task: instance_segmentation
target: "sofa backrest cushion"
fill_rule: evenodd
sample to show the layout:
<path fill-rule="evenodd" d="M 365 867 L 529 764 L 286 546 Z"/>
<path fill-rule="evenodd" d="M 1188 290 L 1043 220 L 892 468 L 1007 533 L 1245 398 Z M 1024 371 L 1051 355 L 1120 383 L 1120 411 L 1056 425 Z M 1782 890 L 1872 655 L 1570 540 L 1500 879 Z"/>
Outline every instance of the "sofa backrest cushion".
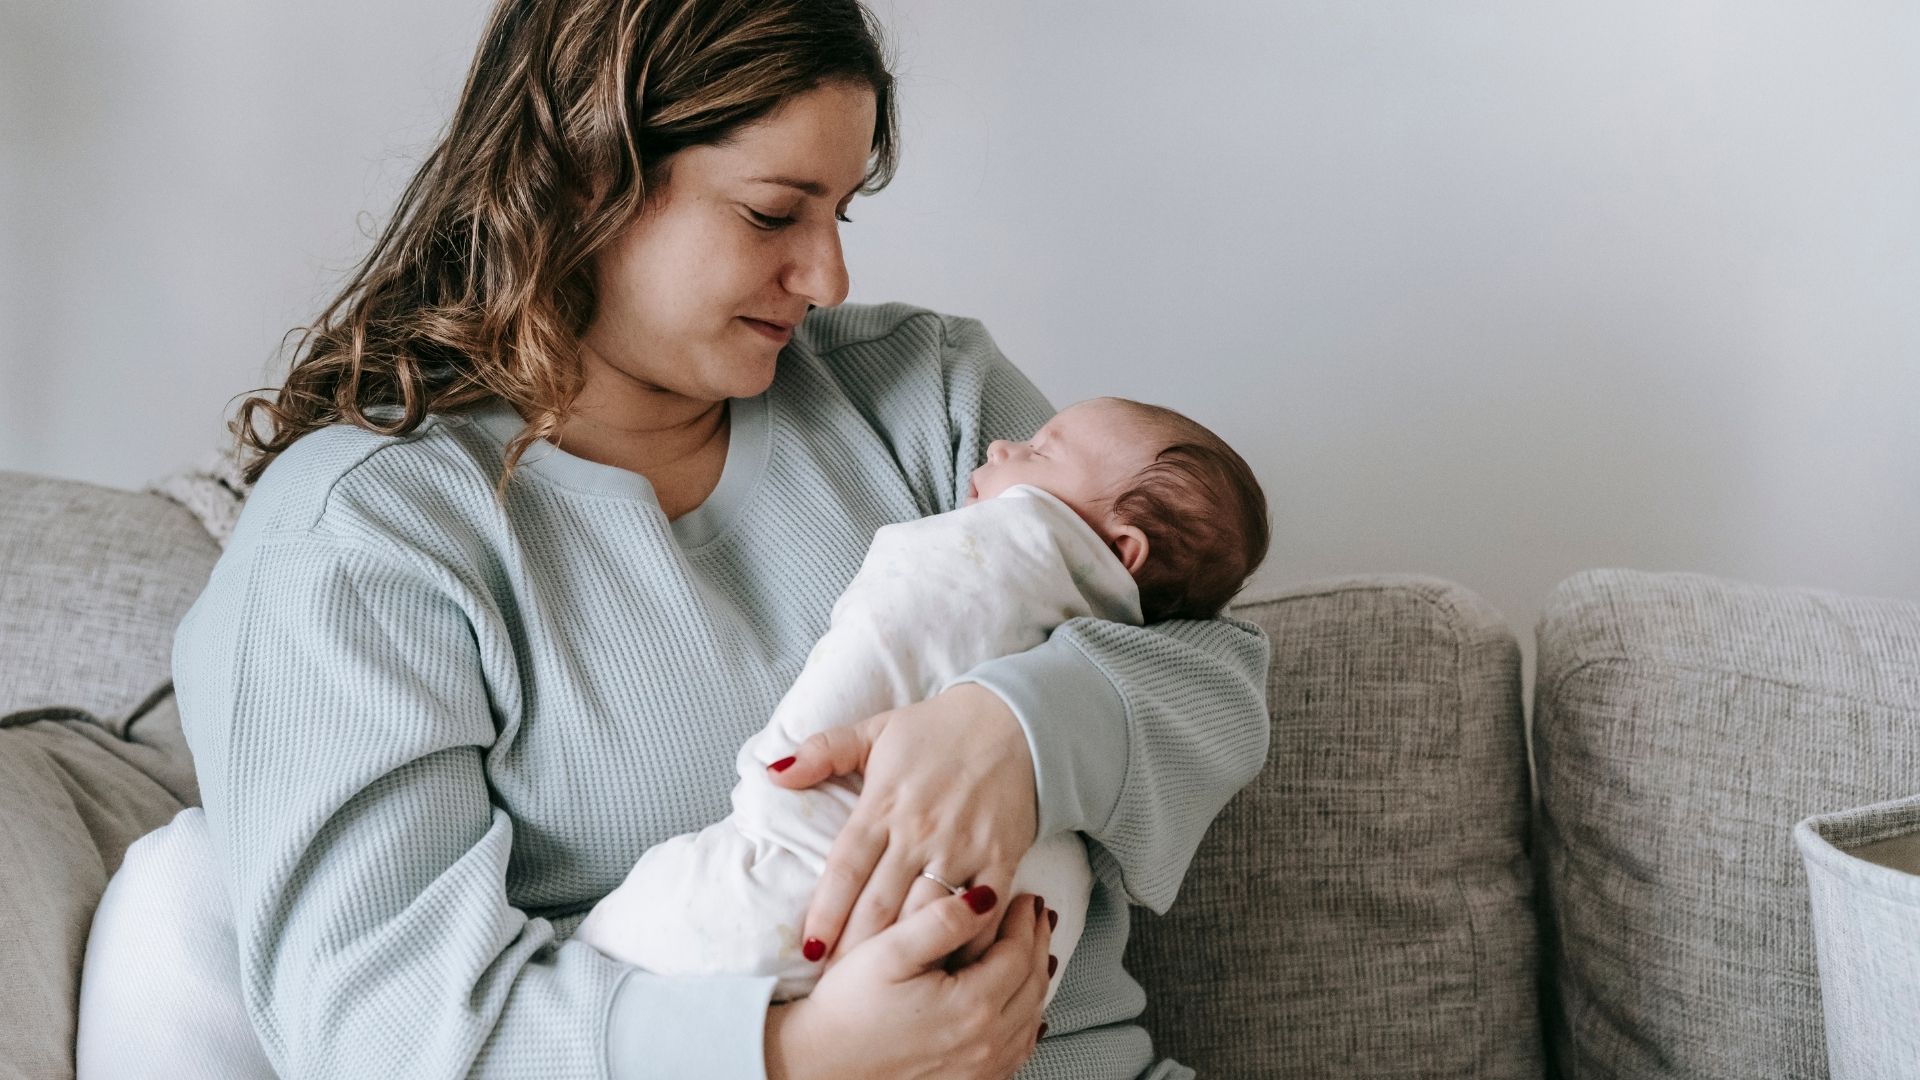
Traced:
<path fill-rule="evenodd" d="M 1807 883 L 1790 832 L 1799 819 L 1920 791 L 1920 605 L 1737 583 L 1696 575 L 1604 570 L 1575 575 L 1552 592 L 1541 618 L 1534 735 L 1541 803 L 1537 820 L 1549 1050 L 1563 1075 L 1743 1080 L 1827 1076 L 1817 971 L 1809 927 Z"/>
<path fill-rule="evenodd" d="M 159 697 L 169 682 L 171 644 L 175 627 L 206 582 L 220 550 L 193 515 L 163 496 L 115 490 L 78 482 L 10 473 L 0 477 L 0 654 L 0 725 L 40 718 L 85 718 L 121 735 L 142 706 Z"/>
<path fill-rule="evenodd" d="M 1313 585 L 1236 608 L 1233 614 L 1262 626 L 1273 641 L 1268 691 L 1273 736 L 1266 769 L 1215 819 L 1166 917 L 1137 909 L 1126 963 L 1150 995 L 1144 1020 L 1160 1051 L 1210 1077 L 1539 1079 L 1541 1058 L 1534 929 L 1526 848 L 1528 800 L 1517 644 L 1499 613 L 1459 586 L 1426 578 L 1381 575 Z"/>

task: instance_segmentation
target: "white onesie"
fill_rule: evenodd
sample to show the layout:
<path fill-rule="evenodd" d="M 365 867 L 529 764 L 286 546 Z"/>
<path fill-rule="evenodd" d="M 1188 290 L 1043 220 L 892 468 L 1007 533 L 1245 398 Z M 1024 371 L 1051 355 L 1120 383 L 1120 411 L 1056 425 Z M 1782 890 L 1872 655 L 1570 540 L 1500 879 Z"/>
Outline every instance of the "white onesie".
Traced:
<path fill-rule="evenodd" d="M 1093 529 L 1059 498 L 1032 486 L 1018 485 L 997 496 L 946 513 L 880 528 L 856 576 L 834 605 L 829 626 L 763 730 L 741 747 L 730 816 L 700 831 L 671 838 L 644 852 L 623 883 L 592 909 L 575 936 L 611 956 L 660 974 L 753 974 L 777 976 L 774 1001 L 804 996 L 816 984 L 821 965 L 804 960 L 799 945 L 804 915 L 835 838 L 848 820 L 860 790 L 859 776 L 835 778 L 801 791 L 776 787 L 765 772 L 769 764 L 791 754 L 811 735 L 934 696 L 988 660 L 1041 645 L 1057 625 L 1079 616 L 1140 624 L 1138 589 L 1124 567 Z M 1071 831 L 1039 839 L 1019 865 L 1012 892 L 1037 892 L 1059 916 L 1050 951 L 1061 960 L 1047 991 L 1051 1002 L 1084 925 L 1092 881 L 1083 841 Z"/>

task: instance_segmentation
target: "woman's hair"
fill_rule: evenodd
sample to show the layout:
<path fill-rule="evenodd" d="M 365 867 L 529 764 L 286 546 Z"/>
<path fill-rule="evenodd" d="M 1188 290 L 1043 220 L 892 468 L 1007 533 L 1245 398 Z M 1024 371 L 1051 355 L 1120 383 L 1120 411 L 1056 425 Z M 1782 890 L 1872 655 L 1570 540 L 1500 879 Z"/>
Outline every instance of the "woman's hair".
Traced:
<path fill-rule="evenodd" d="M 557 432 L 582 384 L 577 342 L 595 315 L 592 257 L 633 222 L 662 182 L 672 155 L 688 147 L 719 144 L 797 95 L 835 81 L 870 87 L 878 99 L 871 160 L 860 191 L 871 194 L 890 182 L 897 162 L 898 134 L 892 78 L 882 53 L 879 24 L 858 0 L 500 0 L 490 19 L 449 128 L 411 180 L 375 246 L 314 324 L 299 329 L 289 374 L 277 394 L 247 397 L 231 426 L 242 449 L 249 484 L 299 436 L 340 421 L 388 435 L 410 433 L 432 411 L 456 411 L 497 397 L 529 417 L 529 425 L 507 448 L 501 488 L 528 445 Z"/>
<path fill-rule="evenodd" d="M 1136 576 L 1145 621 L 1212 618 L 1238 593 L 1266 555 L 1270 536 L 1267 502 L 1252 470 L 1238 453 L 1206 427 L 1175 411 L 1125 399 L 1114 399 L 1128 408 L 1161 446 L 1152 462 L 1123 485 L 1108 507 L 1117 518 L 1142 530 L 1148 540 L 1147 559 Z"/>

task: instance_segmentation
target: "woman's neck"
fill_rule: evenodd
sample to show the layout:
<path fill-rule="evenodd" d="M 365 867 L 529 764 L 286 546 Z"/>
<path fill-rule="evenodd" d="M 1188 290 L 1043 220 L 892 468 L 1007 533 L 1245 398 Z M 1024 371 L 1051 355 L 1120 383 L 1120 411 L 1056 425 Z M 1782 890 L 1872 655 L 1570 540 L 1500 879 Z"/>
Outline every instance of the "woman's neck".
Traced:
<path fill-rule="evenodd" d="M 710 453 L 716 442 L 724 449 L 728 428 L 726 401 L 707 403 L 690 403 L 688 408 L 648 414 L 578 405 L 552 441 L 574 456 L 634 471 L 654 480 Z"/>
<path fill-rule="evenodd" d="M 572 455 L 637 472 L 655 480 L 714 453 L 717 445 L 723 458 L 728 428 L 727 401 L 701 401 L 646 382 L 588 355 L 584 357 L 586 382 L 567 419 L 552 441 Z"/>

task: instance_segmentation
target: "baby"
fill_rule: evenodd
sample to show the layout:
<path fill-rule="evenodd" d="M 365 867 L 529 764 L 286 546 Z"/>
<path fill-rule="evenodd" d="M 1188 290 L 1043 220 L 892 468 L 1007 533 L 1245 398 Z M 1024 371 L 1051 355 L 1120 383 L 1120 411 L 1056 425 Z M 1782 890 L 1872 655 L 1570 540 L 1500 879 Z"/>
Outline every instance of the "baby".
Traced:
<path fill-rule="evenodd" d="M 1266 506 L 1256 479 L 1241 457 L 1207 429 L 1176 412 L 1121 399 L 1099 398 L 1064 409 L 1025 443 L 994 442 L 969 480 L 967 503 L 958 510 L 878 529 L 861 569 L 833 607 L 830 625 L 765 727 L 738 754 L 732 814 L 711 827 L 667 840 L 645 852 L 622 884 L 592 909 L 575 936 L 612 956 L 661 974 L 772 974 L 776 1001 L 810 993 L 822 969 L 802 956 L 799 929 L 835 838 L 849 818 L 861 787 L 859 777 L 839 777 L 803 791 L 776 787 L 765 770 L 819 732 L 926 699 L 959 682 L 983 661 L 1035 647 L 1064 621 L 1084 616 L 1136 624 L 1176 618 L 1207 619 L 1220 612 L 1264 556 L 1268 541 Z M 1047 990 L 1051 1002 L 1083 927 L 1092 881 L 1084 842 L 1072 832 L 1041 838 L 1018 866 L 1012 891 L 1039 893 L 1058 914 L 1051 951 L 1061 959 Z"/>

